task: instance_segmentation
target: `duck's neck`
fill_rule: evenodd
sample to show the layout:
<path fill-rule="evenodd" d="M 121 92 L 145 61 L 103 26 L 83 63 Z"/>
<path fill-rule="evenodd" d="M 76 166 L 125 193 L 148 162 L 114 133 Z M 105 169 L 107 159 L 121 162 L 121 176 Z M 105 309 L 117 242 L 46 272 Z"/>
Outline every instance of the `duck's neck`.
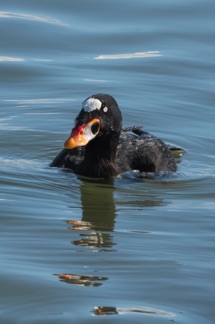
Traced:
<path fill-rule="evenodd" d="M 85 154 L 84 159 L 78 168 L 77 173 L 85 176 L 99 178 L 110 178 L 116 176 L 115 162 L 116 158 L 117 147 L 119 140 L 120 133 L 113 133 L 108 135 L 96 138 L 87 144 L 85 150 Z"/>

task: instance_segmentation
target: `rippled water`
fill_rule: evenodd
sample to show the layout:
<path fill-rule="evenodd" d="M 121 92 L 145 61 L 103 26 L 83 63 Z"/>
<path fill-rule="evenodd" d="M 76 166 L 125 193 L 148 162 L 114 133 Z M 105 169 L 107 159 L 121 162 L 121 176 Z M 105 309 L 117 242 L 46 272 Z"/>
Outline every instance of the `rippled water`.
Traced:
<path fill-rule="evenodd" d="M 92 322 L 131 323 L 215 323 L 214 300 L 215 291 L 214 234 L 215 225 L 214 136 L 214 68 L 215 47 L 214 42 L 214 1 L 120 1 L 43 1 L 3 1 L 0 10 L 1 42 L 0 57 L 0 134 L 1 144 L 0 167 L 1 195 L 0 199 L 1 219 L 0 317 L 2 323 L 88 323 Z M 183 148 L 186 152 L 179 165 L 177 173 L 168 179 L 152 180 L 139 179 L 132 172 L 117 178 L 113 183 L 91 182 L 79 179 L 69 172 L 49 167 L 49 164 L 61 149 L 84 99 L 98 91 L 114 95 L 123 112 L 124 126 L 143 125 L 144 129 L 162 138 L 169 144 Z"/>

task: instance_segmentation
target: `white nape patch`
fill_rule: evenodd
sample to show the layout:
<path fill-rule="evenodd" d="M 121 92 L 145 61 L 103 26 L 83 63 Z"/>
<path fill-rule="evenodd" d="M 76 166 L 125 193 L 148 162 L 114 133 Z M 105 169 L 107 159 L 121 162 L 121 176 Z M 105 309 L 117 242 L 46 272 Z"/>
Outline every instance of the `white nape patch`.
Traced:
<path fill-rule="evenodd" d="M 95 98 L 90 98 L 86 100 L 85 100 L 82 106 L 82 107 L 86 112 L 90 112 L 97 109 L 98 110 L 100 110 L 102 106 L 102 104 L 100 100 Z"/>

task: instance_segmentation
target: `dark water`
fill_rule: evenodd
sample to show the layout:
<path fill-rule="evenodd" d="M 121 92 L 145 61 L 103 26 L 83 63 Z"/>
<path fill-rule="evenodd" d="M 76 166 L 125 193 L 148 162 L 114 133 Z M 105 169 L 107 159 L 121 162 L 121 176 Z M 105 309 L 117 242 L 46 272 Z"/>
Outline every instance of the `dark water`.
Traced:
<path fill-rule="evenodd" d="M 0 129 L 1 151 L 0 159 L 1 195 L 1 224 L 0 313 L 1 323 L 161 323 L 214 323 L 215 271 L 214 253 L 215 205 L 214 103 L 215 39 L 214 1 L 171 1 L 167 0 L 143 1 L 79 1 L 2 1 L 0 12 L 1 41 L 0 54 Z M 49 167 L 49 163 L 61 149 L 84 99 L 90 95 L 99 92 L 111 93 L 118 102 L 124 117 L 124 126 L 143 125 L 144 129 L 162 138 L 169 144 L 183 148 L 187 152 L 173 177 L 159 181 L 139 179 L 132 173 L 118 178 L 111 184 L 90 182 L 79 179 L 73 174 Z"/>

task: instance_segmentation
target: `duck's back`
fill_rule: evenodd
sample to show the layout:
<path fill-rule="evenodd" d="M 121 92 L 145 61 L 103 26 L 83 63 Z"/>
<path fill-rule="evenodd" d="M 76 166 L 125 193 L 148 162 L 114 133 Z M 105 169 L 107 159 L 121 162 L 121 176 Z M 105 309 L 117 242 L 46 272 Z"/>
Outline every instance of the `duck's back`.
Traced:
<path fill-rule="evenodd" d="M 170 171 L 172 172 L 176 171 L 176 163 L 173 156 L 171 152 L 165 143 L 160 139 L 154 136 L 147 132 L 146 132 L 139 129 L 135 130 L 131 130 L 137 134 L 129 134 L 122 132 L 120 138 L 117 151 L 116 163 L 117 173 L 120 173 L 131 170 L 138 170 L 141 172 L 166 172 Z"/>

